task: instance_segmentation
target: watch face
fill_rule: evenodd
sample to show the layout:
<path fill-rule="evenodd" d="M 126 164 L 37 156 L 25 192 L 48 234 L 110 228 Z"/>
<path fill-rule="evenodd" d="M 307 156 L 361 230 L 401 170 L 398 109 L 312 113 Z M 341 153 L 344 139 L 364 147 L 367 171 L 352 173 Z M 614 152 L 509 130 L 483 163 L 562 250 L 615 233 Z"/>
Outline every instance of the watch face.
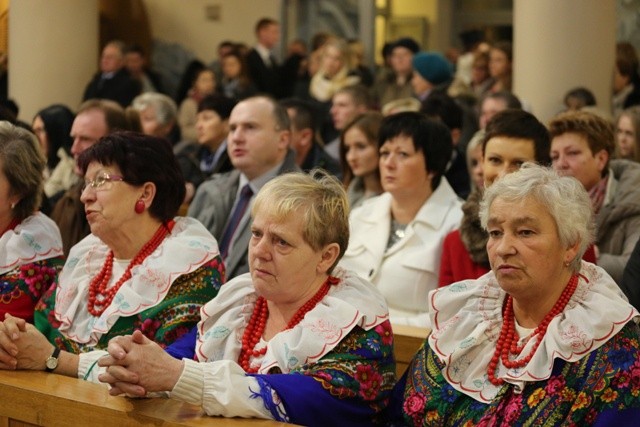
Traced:
<path fill-rule="evenodd" d="M 48 369 L 52 370 L 56 368 L 58 364 L 58 359 L 53 357 L 49 357 L 46 361 L 45 363 L 47 368 Z"/>

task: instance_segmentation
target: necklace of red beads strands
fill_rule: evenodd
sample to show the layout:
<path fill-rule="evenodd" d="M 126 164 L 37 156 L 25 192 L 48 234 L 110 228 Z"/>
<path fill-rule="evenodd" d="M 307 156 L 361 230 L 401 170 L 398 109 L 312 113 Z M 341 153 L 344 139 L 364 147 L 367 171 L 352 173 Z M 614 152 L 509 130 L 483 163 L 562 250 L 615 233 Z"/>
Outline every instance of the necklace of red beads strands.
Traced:
<path fill-rule="evenodd" d="M 14 218 L 0 235 L 1 236 L 3 235 L 10 230 L 12 230 L 21 222 Z"/>
<path fill-rule="evenodd" d="M 150 254 L 154 252 L 171 231 L 175 223 L 172 219 L 171 221 L 161 224 L 150 240 L 145 244 L 131 261 L 127 267 L 124 273 L 114 285 L 108 288 L 109 283 L 112 277 L 114 256 L 113 251 L 110 250 L 103 266 L 99 273 L 93 278 L 89 286 L 88 306 L 88 310 L 92 315 L 96 317 L 100 316 L 111 303 L 115 295 L 123 284 L 131 278 L 131 271 L 133 267 L 142 263 Z"/>
<path fill-rule="evenodd" d="M 504 380 L 500 378 L 496 378 L 495 374 L 499 360 L 508 369 L 524 367 L 531 359 L 537 350 L 547 330 L 547 328 L 552 319 L 563 311 L 578 285 L 578 276 L 574 274 L 570 279 L 567 285 L 553 307 L 547 314 L 531 335 L 530 339 L 537 340 L 528 354 L 523 356 L 521 354 L 528 341 L 519 346 L 518 342 L 520 338 L 515 327 L 515 316 L 513 310 L 513 300 L 511 296 L 507 295 L 503 312 L 503 322 L 500 334 L 497 342 L 495 351 L 489 364 L 487 371 L 489 380 L 493 385 L 498 386 L 503 384 Z M 516 359 L 517 356 L 523 357 Z M 514 357 L 512 360 L 510 356 Z"/>
<path fill-rule="evenodd" d="M 250 367 L 250 361 L 251 357 L 258 357 L 266 354 L 267 346 L 256 350 L 255 347 L 260 340 L 264 332 L 269 314 L 266 298 L 260 296 L 256 302 L 255 306 L 246 329 L 243 334 L 241 351 L 239 356 L 238 363 L 246 373 L 257 373 L 259 369 Z M 283 330 L 291 329 L 299 323 L 309 311 L 313 309 L 328 293 L 330 286 L 337 284 L 340 280 L 334 276 L 329 276 L 322 285 L 315 295 L 299 308 Z"/>

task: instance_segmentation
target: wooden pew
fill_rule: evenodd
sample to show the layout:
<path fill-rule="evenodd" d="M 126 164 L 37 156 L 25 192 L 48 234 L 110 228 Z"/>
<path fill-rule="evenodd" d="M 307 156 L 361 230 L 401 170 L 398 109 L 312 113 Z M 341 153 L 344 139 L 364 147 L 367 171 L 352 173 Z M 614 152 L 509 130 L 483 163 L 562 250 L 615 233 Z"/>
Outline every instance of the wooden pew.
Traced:
<path fill-rule="evenodd" d="M 63 376 L 41 372 L 15 371 L 0 371 L 0 427 L 55 426 L 91 427 L 110 426 L 138 426 L 142 425 L 174 427 L 191 426 L 217 426 L 230 427 L 244 425 L 269 427 L 288 425 L 268 420 L 210 417 L 205 415 L 200 407 L 165 398 L 137 399 L 110 396 L 105 386 Z"/>
<path fill-rule="evenodd" d="M 396 372 L 399 379 L 407 368 L 410 362 L 426 338 L 429 332 L 428 328 L 421 328 L 412 326 L 398 325 L 392 325 L 394 336 L 394 351 L 396 362 Z"/>
<path fill-rule="evenodd" d="M 15 371 L 0 371 L 0 427 L 55 426 L 72 426 L 79 427 L 87 425 L 92 427 L 109 426 L 127 426 L 150 425 L 171 427 L 194 426 L 218 426 L 229 427 L 247 424 L 266 427 L 286 424 L 265 420 L 213 417 L 206 416 L 200 407 L 165 398 L 141 399 L 132 399 L 110 396 L 105 386 L 63 376 L 41 372 Z M 396 360 L 398 378 L 402 375 L 413 357 L 428 335 L 428 329 L 408 326 L 396 325 L 392 327 L 394 332 L 394 352 Z"/>

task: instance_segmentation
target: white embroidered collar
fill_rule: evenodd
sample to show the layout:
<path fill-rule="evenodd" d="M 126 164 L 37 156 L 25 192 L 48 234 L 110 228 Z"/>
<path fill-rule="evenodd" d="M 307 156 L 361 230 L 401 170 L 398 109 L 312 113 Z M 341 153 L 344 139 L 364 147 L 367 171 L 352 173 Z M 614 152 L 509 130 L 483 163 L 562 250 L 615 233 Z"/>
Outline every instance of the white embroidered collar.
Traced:
<path fill-rule="evenodd" d="M 429 298 L 431 319 L 433 330 L 428 339 L 429 346 L 445 364 L 443 374 L 448 383 L 459 391 L 481 402 L 488 403 L 494 399 L 500 388 L 490 383 L 487 377 L 487 367 L 493 355 L 502 324 L 502 307 L 506 294 L 499 286 L 492 271 L 476 280 L 462 281 L 431 292 Z M 602 345 L 623 328 L 625 324 L 640 315 L 628 302 L 612 278 L 601 268 L 583 261 L 581 266 L 579 283 L 564 312 L 552 320 L 540 345 L 530 362 L 523 368 L 507 369 L 500 363 L 495 376 L 522 389 L 525 382 L 544 380 L 550 378 L 555 358 L 575 362 Z M 523 352 L 527 355 L 536 340 L 530 340 Z"/>
<path fill-rule="evenodd" d="M 71 249 L 68 259 L 60 275 L 55 304 L 55 316 L 62 323 L 58 330 L 65 336 L 81 344 L 95 345 L 103 334 L 109 331 L 118 319 L 136 314 L 156 305 L 164 299 L 174 281 L 180 276 L 194 271 L 207 261 L 219 254 L 217 242 L 201 223 L 192 218 L 176 218 L 176 222 L 170 235 L 167 236 L 160 246 L 139 265 L 132 269 L 132 278 L 123 284 L 114 297 L 112 304 L 98 317 L 91 315 L 87 308 L 89 284 L 102 267 L 109 251 L 108 247 L 94 235 L 89 235 Z"/>
<path fill-rule="evenodd" d="M 4 274 L 22 265 L 63 255 L 61 236 L 57 226 L 50 218 L 39 212 L 38 212 L 25 219 L 13 229 L 0 236 L 0 275 Z"/>
<path fill-rule="evenodd" d="M 369 330 L 379 325 L 388 319 L 388 310 L 384 298 L 370 283 L 337 266 L 333 275 L 341 280 L 338 284 L 331 286 L 328 295 L 293 328 L 279 333 L 270 340 L 258 373 L 262 374 L 277 366 L 284 373 L 308 363 L 316 362 L 330 351 L 356 326 Z M 237 361 L 240 352 L 242 336 L 251 316 L 257 296 L 254 291 L 250 273 L 246 273 L 225 284 L 216 298 L 204 306 L 201 311 L 201 321 L 198 325 L 199 336 L 196 345 L 196 355 L 200 361 L 208 361 L 228 359 Z"/>

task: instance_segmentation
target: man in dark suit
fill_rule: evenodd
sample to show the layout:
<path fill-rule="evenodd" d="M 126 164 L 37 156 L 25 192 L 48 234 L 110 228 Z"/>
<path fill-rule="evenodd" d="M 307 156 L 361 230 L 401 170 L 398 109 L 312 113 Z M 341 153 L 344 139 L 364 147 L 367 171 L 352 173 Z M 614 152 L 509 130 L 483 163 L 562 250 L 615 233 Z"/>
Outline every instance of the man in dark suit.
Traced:
<path fill-rule="evenodd" d="M 156 92 L 165 93 L 164 86 L 161 75 L 153 70 L 149 67 L 146 55 L 144 50 L 140 45 L 134 44 L 126 47 L 124 61 L 125 67 L 131 77 L 140 83 L 142 93 L 149 92 Z"/>
<path fill-rule="evenodd" d="M 280 27 L 278 22 L 270 18 L 262 18 L 256 24 L 255 31 L 257 42 L 256 46 L 250 50 L 247 56 L 247 65 L 249 74 L 254 84 L 259 92 L 269 94 L 277 98 L 282 96 L 282 83 L 280 79 L 279 67 L 273 54 L 273 48 L 278 44 L 280 37 Z"/>
<path fill-rule="evenodd" d="M 318 141 L 317 136 L 318 121 L 316 118 L 319 114 L 310 102 L 296 98 L 288 98 L 280 101 L 280 105 L 286 108 L 288 114 L 291 122 L 291 147 L 296 153 L 296 162 L 303 171 L 307 172 L 314 168 L 321 168 L 340 178 L 341 174 L 340 166 L 339 162 L 329 155 Z"/>
<path fill-rule="evenodd" d="M 174 147 L 174 152 L 184 176 L 187 186 L 186 202 L 191 201 L 197 188 L 208 178 L 214 174 L 231 171 L 233 167 L 227 152 L 227 138 L 229 131 L 229 119 L 231 112 L 236 105 L 235 101 L 220 95 L 209 95 L 202 99 L 198 106 L 198 112 L 196 116 L 196 126 L 197 138 L 196 143 L 185 139 Z"/>
<path fill-rule="evenodd" d="M 248 252 L 248 244 L 251 236 L 250 203 L 264 184 L 274 177 L 287 172 L 300 171 L 295 162 L 295 153 L 289 149 L 290 131 L 290 122 L 286 110 L 273 99 L 265 96 L 258 96 L 243 100 L 236 105 L 230 114 L 227 152 L 235 170 L 226 173 L 216 174 L 200 185 L 189 208 L 188 215 L 200 220 L 218 240 L 222 257 L 225 263 L 227 280 L 249 271 L 247 256 Z"/>
<path fill-rule="evenodd" d="M 84 92 L 83 101 L 90 99 L 106 99 L 115 101 L 123 107 L 129 106 L 134 98 L 141 93 L 141 84 L 130 76 L 124 66 L 124 53 L 125 45 L 120 41 L 111 41 L 103 49 L 100 61 L 100 70 L 88 84 Z"/>

